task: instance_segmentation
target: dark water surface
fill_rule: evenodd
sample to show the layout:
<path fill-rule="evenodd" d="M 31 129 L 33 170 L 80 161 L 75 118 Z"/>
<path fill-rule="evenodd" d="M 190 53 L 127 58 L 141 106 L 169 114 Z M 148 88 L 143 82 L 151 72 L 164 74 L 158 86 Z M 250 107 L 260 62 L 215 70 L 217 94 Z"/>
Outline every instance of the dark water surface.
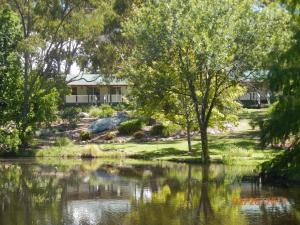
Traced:
<path fill-rule="evenodd" d="M 251 175 L 254 168 L 245 166 L 231 166 L 215 165 L 205 166 L 158 162 L 144 162 L 117 160 L 93 160 L 89 161 L 73 160 L 61 160 L 55 159 L 38 161 L 27 159 L 23 160 L 0 160 L 0 225 L 7 225 L 49 225 L 71 224 L 132 225 L 200 225 L 204 224 L 217 225 L 240 225 L 247 224 L 256 225 L 260 224 L 293 225 L 300 224 L 300 187 L 284 188 L 262 185 L 256 182 L 245 181 L 245 177 Z"/>

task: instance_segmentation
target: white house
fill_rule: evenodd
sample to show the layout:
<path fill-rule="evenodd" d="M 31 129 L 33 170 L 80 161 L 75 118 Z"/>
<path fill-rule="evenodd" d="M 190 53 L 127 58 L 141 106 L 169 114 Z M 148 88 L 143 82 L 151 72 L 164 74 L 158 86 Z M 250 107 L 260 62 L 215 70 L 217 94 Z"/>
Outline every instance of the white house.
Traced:
<path fill-rule="evenodd" d="M 67 84 L 72 90 L 71 95 L 66 95 L 65 102 L 68 104 L 91 104 L 114 103 L 121 103 L 125 101 L 125 97 L 127 94 L 127 89 L 128 85 L 126 80 L 117 78 L 107 77 L 97 74 L 81 74 L 79 75 L 68 75 L 66 79 Z"/>

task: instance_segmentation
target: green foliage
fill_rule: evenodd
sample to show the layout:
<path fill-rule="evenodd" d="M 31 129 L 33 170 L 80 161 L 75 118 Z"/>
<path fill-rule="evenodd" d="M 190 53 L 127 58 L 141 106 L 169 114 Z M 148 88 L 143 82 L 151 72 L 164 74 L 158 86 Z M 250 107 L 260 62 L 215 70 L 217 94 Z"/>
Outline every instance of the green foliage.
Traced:
<path fill-rule="evenodd" d="M 226 164 L 230 165 L 236 163 L 234 162 L 240 158 L 244 158 L 243 157 L 247 158 L 251 158 L 253 154 L 253 152 L 252 150 L 248 150 L 244 148 L 242 148 L 233 144 L 229 144 L 228 146 L 227 144 L 223 150 L 224 152 L 222 158 L 223 156 L 223 162 Z"/>
<path fill-rule="evenodd" d="M 67 146 L 72 144 L 72 141 L 67 137 L 57 137 L 55 140 L 55 141 L 54 145 L 58 147 L 62 147 Z"/>
<path fill-rule="evenodd" d="M 152 108 L 156 109 L 156 103 L 152 99 L 164 99 L 164 96 L 180 95 L 189 96 L 193 106 L 192 117 L 196 117 L 201 134 L 202 149 L 205 156 L 204 161 L 209 161 L 207 145 L 207 127 L 211 125 L 222 126 L 225 120 L 236 121 L 237 104 L 230 104 L 237 93 L 241 93 L 238 89 L 238 84 L 248 78 L 250 73 L 262 70 L 270 59 L 270 55 L 276 55 L 286 50 L 290 43 L 291 35 L 288 24 L 290 17 L 286 11 L 276 3 L 260 8 L 254 0 L 190 0 L 184 1 L 176 0 L 168 1 L 149 1 L 140 7 L 136 8 L 132 16 L 124 24 L 124 33 L 131 41 L 127 59 L 124 63 L 124 72 L 132 84 L 132 95 L 148 107 L 150 113 Z M 168 108 L 170 104 L 162 104 Z M 253 10 L 257 7 L 261 10 Z"/>
<path fill-rule="evenodd" d="M 104 104 L 102 105 L 100 106 L 102 107 L 100 107 L 102 111 L 102 113 L 101 117 L 111 117 L 113 115 L 114 111 L 114 110 L 110 105 Z"/>
<path fill-rule="evenodd" d="M 127 107 L 128 106 L 123 103 L 118 103 L 117 105 L 113 106 L 113 109 L 117 111 L 122 111 L 126 110 Z"/>
<path fill-rule="evenodd" d="M 109 105 L 104 104 L 99 107 L 95 106 L 91 107 L 89 111 L 89 115 L 93 117 L 105 118 L 106 117 L 111 117 L 115 111 L 114 110 L 110 105 Z"/>
<path fill-rule="evenodd" d="M 145 132 L 143 131 L 138 131 L 134 133 L 133 136 L 135 139 L 139 140 L 144 138 L 145 136 Z"/>
<path fill-rule="evenodd" d="M 282 54 L 280 56 L 278 60 L 273 60 L 275 63 L 270 66 L 269 85 L 275 96 L 276 101 L 273 105 L 272 109 L 269 113 L 268 118 L 262 125 L 262 140 L 263 144 L 274 143 L 274 144 L 283 143 L 287 140 L 292 139 L 300 139 L 300 59 L 300 26 L 299 5 L 286 1 L 288 7 L 287 8 L 293 16 L 292 23 L 291 22 L 295 41 L 289 50 Z"/>
<path fill-rule="evenodd" d="M 266 180 L 273 181 L 281 178 L 291 180 L 300 181 L 299 171 L 300 153 L 300 147 L 299 143 L 300 133 L 300 68 L 300 28 L 299 3 L 296 1 L 283 1 L 292 15 L 292 26 L 294 38 L 294 42 L 289 50 L 280 55 L 279 59 L 272 61 L 277 62 L 271 65 L 269 77 L 268 81 L 271 89 L 275 95 L 276 100 L 271 109 L 266 120 L 262 122 L 261 127 L 262 132 L 261 139 L 263 144 L 284 144 L 288 143 L 291 147 L 282 154 L 270 161 L 263 164 L 262 167 L 262 174 Z"/>
<path fill-rule="evenodd" d="M 142 129 L 144 125 L 143 121 L 139 119 L 135 119 L 131 120 L 121 123 L 119 127 L 118 128 L 119 133 L 123 135 L 129 135 L 133 134 L 138 131 Z"/>
<path fill-rule="evenodd" d="M 109 132 L 105 134 L 104 139 L 107 140 L 111 140 L 115 138 L 116 136 L 116 134 L 112 132 Z"/>
<path fill-rule="evenodd" d="M 7 7 L 0 7 L 0 82 L 0 151 L 17 151 L 20 144 L 20 140 L 19 133 L 16 126 L 16 122 L 20 115 L 20 103 L 22 95 L 21 89 L 22 83 L 20 58 L 17 53 L 16 48 L 21 38 L 21 32 L 20 27 L 18 24 L 18 17 Z"/>
<path fill-rule="evenodd" d="M 50 2 L 48 1 L 36 1 L 30 0 L 25 3 L 21 0 L 14 1 L 4 1 L 7 5 L 1 4 L 0 9 L 0 46 L 1 50 L 0 57 L 0 98 L 1 106 L 4 101 L 5 110 L 0 109 L 0 126 L 2 126 L 2 119 L 6 123 L 14 123 L 18 131 L 23 147 L 28 146 L 28 141 L 33 135 L 35 130 L 42 125 L 48 125 L 56 119 L 57 106 L 66 92 L 67 91 L 65 79 L 65 75 L 69 73 L 72 65 L 75 61 L 81 65 L 81 60 L 84 56 L 83 46 L 94 38 L 98 40 L 100 35 L 104 28 L 105 20 L 112 15 L 112 2 L 108 1 L 103 2 L 90 0 L 84 1 L 73 0 L 63 3 L 59 1 Z"/>
<path fill-rule="evenodd" d="M 0 153 L 3 152 L 14 152 L 18 151 L 19 145 L 20 145 L 20 141 L 19 137 L 18 132 L 16 129 L 12 129 L 8 128 L 2 129 L 0 127 Z"/>
<path fill-rule="evenodd" d="M 235 87 L 230 87 L 227 92 L 223 93 L 216 102 L 216 106 L 212 111 L 211 117 L 209 122 L 209 126 L 212 127 L 216 127 L 221 130 L 225 130 L 226 129 L 225 124 L 230 123 L 236 125 L 238 124 L 238 119 L 239 121 L 238 115 L 241 111 L 242 109 L 242 105 L 235 100 L 244 93 L 245 89 L 239 86 L 233 86 Z"/>
<path fill-rule="evenodd" d="M 150 131 L 150 134 L 153 136 L 162 136 L 163 134 L 164 125 L 160 124 L 159 124 L 152 126 L 152 127 Z"/>
<path fill-rule="evenodd" d="M 287 150 L 282 154 L 279 155 L 273 159 L 262 164 L 261 167 L 262 177 L 268 181 L 271 181 L 276 182 L 277 179 L 287 179 L 287 180 L 300 182 L 300 173 L 299 175 L 300 167 L 300 145 L 298 145 L 291 149 Z"/>
<path fill-rule="evenodd" d="M 180 127 L 178 125 L 174 124 L 162 125 L 164 124 L 158 124 L 156 125 L 155 125 L 151 128 L 150 133 L 153 136 L 169 137 L 174 135 L 180 131 Z"/>
<path fill-rule="evenodd" d="M 57 119 L 57 115 L 56 114 L 59 101 L 59 95 L 58 91 L 51 82 L 47 82 L 47 89 L 41 88 L 41 82 L 42 82 L 36 74 L 34 74 L 29 78 L 35 80 L 35 85 L 31 86 L 32 92 L 28 95 L 29 101 L 29 107 L 27 116 L 19 115 L 22 117 L 18 125 L 18 129 L 20 130 L 20 135 L 22 135 L 21 139 L 28 138 L 28 133 L 30 135 L 37 129 L 38 129 L 41 124 L 49 124 Z"/>
<path fill-rule="evenodd" d="M 80 139 L 81 141 L 85 141 L 90 140 L 92 136 L 90 132 L 88 131 L 81 131 L 80 134 Z"/>
<path fill-rule="evenodd" d="M 80 120 L 79 114 L 80 110 L 79 108 L 71 107 L 67 107 L 62 110 L 61 117 L 62 119 L 67 121 L 69 126 L 72 128 L 75 128 Z"/>

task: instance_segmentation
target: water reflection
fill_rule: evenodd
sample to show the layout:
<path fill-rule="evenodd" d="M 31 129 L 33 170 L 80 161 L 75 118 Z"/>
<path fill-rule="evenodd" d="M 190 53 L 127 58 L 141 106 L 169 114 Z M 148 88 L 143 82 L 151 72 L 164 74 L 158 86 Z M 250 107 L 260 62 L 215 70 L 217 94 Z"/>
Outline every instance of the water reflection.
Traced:
<path fill-rule="evenodd" d="M 286 189 L 269 186 L 262 186 L 257 183 L 242 181 L 243 176 L 251 174 L 252 167 L 227 167 L 220 165 L 202 166 L 168 163 L 155 163 L 97 160 L 87 161 L 76 161 L 66 160 L 62 162 L 36 161 L 27 160 L 19 161 L 0 161 L 0 224 L 6 225 L 49 224 L 96 224 L 115 225 L 119 224 L 130 225 L 165 225 L 236 224 L 300 224 L 300 194 L 299 187 Z M 279 204 L 263 204 L 255 200 L 260 199 L 270 199 L 274 197 L 286 198 L 286 202 Z"/>

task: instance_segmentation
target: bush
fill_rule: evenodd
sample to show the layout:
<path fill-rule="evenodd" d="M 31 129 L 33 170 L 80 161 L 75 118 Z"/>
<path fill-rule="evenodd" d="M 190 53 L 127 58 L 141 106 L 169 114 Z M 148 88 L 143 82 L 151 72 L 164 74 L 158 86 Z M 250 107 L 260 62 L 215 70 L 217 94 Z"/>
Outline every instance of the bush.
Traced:
<path fill-rule="evenodd" d="M 126 105 L 123 103 L 119 103 L 113 107 L 115 109 L 113 110 L 120 111 L 124 111 L 126 109 Z"/>
<path fill-rule="evenodd" d="M 114 111 L 114 109 L 109 105 L 103 104 L 105 105 L 103 105 L 100 107 L 102 111 L 102 113 L 100 117 L 111 117 L 113 115 Z"/>
<path fill-rule="evenodd" d="M 144 138 L 145 136 L 145 135 L 144 131 L 138 131 L 133 134 L 134 138 L 139 140 Z"/>
<path fill-rule="evenodd" d="M 13 129 L 9 129 L 3 130 L 5 129 L 0 129 L 0 152 L 14 152 L 18 151 L 19 145 L 21 144 L 19 136 L 17 130 Z"/>
<path fill-rule="evenodd" d="M 128 121 L 121 123 L 121 124 L 118 129 L 119 133 L 123 135 L 130 135 L 142 129 L 144 125 L 142 121 L 139 119 L 136 119 Z"/>
<path fill-rule="evenodd" d="M 181 129 L 179 125 L 174 124 L 170 124 L 166 126 L 165 127 L 163 134 L 163 135 L 167 137 L 176 135 Z"/>
<path fill-rule="evenodd" d="M 111 117 L 113 115 L 114 111 L 114 109 L 109 105 L 105 105 L 105 104 L 99 107 L 94 106 L 90 108 L 89 113 L 90 116 L 95 117 L 105 118 L 106 117 Z"/>
<path fill-rule="evenodd" d="M 79 114 L 80 110 L 79 108 L 69 107 L 64 109 L 63 110 L 61 116 L 64 121 L 65 119 L 68 123 L 68 126 L 72 128 L 76 127 L 78 123 L 80 120 Z"/>
<path fill-rule="evenodd" d="M 105 134 L 104 139 L 107 140 L 111 140 L 115 138 L 116 136 L 116 134 L 112 132 L 109 132 Z"/>
<path fill-rule="evenodd" d="M 158 124 L 156 125 L 155 125 L 151 128 L 150 133 L 152 136 L 156 136 L 167 137 L 175 135 L 180 129 L 180 127 L 178 125 L 174 124 L 166 125 Z"/>
<path fill-rule="evenodd" d="M 90 140 L 91 138 L 91 133 L 87 131 L 81 131 L 80 134 L 80 140 L 83 141 Z"/>
<path fill-rule="evenodd" d="M 156 124 L 158 125 L 155 125 L 151 128 L 150 133 L 152 136 L 162 136 L 164 127 L 164 125 L 160 124 Z"/>
<path fill-rule="evenodd" d="M 54 145 L 59 147 L 63 147 L 71 144 L 72 142 L 69 138 L 65 137 L 59 137 L 55 139 L 55 141 Z"/>
<path fill-rule="evenodd" d="M 82 152 L 80 156 L 82 157 L 80 158 L 93 158 L 97 157 L 98 154 L 100 150 L 99 149 L 97 145 L 88 145 L 86 146 L 85 147 L 83 152 Z"/>
<path fill-rule="evenodd" d="M 292 149 L 285 150 L 283 153 L 278 155 L 274 158 L 268 161 L 264 162 L 261 166 L 261 174 L 260 174 L 265 181 L 271 181 L 269 182 L 280 181 L 292 181 L 300 183 L 300 144 L 298 144 Z"/>

